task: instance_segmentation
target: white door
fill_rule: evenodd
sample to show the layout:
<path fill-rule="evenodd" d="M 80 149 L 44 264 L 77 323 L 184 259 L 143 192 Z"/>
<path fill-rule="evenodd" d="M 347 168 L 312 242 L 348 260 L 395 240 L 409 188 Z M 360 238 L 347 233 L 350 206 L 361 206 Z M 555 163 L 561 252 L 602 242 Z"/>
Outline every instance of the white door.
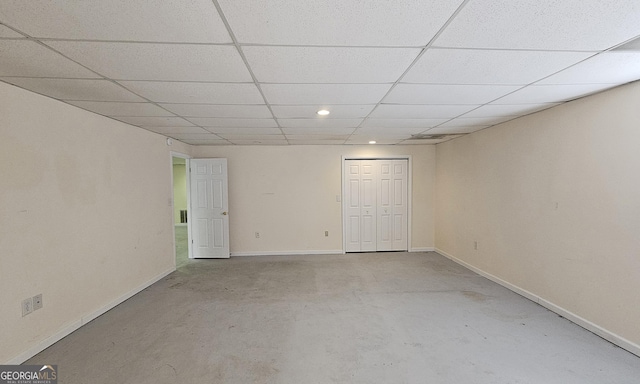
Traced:
<path fill-rule="evenodd" d="M 377 247 L 377 217 L 376 213 L 377 209 L 377 170 L 375 161 L 369 160 L 361 160 L 361 213 L 361 234 L 360 251 L 367 252 L 376 251 Z"/>
<path fill-rule="evenodd" d="M 404 159 L 398 160 L 345 160 L 344 166 L 345 204 L 345 252 L 393 251 L 408 250 L 408 161 Z"/>
<path fill-rule="evenodd" d="M 408 183 L 408 160 L 393 160 L 390 165 L 391 171 L 391 181 L 392 189 L 391 204 L 390 208 L 392 213 L 392 241 L 391 250 L 395 251 L 404 250 L 408 250 L 408 191 L 407 187 Z"/>
<path fill-rule="evenodd" d="M 344 167 L 344 176 L 345 196 L 343 200 L 345 205 L 345 224 L 346 246 L 346 252 L 360 252 L 360 237 L 361 225 L 360 221 L 361 209 L 360 197 L 361 181 L 361 169 L 359 160 L 346 160 Z"/>
<path fill-rule="evenodd" d="M 388 251 L 393 250 L 393 196 L 394 188 L 393 190 L 392 160 L 383 161 L 379 164 L 378 207 L 379 207 L 377 221 L 378 221 L 377 244 L 377 250 L 384 251 Z"/>
<path fill-rule="evenodd" d="M 407 169 L 408 162 L 405 160 L 378 160 L 379 177 L 378 186 L 378 214 L 377 251 L 395 251 L 408 249 L 408 208 L 407 199 L 408 193 L 407 188 L 408 180 Z"/>
<path fill-rule="evenodd" d="M 190 204 L 191 222 L 192 258 L 229 258 L 230 254 L 229 247 L 228 185 L 227 176 L 227 159 L 190 159 Z"/>
<path fill-rule="evenodd" d="M 346 203 L 345 207 L 346 223 L 346 252 L 363 252 L 376 250 L 376 227 L 377 223 L 376 214 L 376 171 L 375 164 L 370 160 L 345 160 L 345 187 Z"/>

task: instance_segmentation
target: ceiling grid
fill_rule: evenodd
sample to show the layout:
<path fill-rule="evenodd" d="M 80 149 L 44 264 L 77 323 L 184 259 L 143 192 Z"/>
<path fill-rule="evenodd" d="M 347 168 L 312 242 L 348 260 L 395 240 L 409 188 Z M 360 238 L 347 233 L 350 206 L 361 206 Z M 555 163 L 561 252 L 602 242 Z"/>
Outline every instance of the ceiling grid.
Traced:
<path fill-rule="evenodd" d="M 327 0 L 321 4 L 311 0 L 192 0 L 86 1 L 4 0 L 0 3 L 0 80 L 72 105 L 194 145 L 356 145 L 374 140 L 379 144 L 435 144 L 640 79 L 640 3 L 636 0 L 618 0 L 614 5 L 598 0 L 484 0 L 400 0 L 395 2 Z M 321 108 L 331 112 L 327 117 L 315 114 Z"/>

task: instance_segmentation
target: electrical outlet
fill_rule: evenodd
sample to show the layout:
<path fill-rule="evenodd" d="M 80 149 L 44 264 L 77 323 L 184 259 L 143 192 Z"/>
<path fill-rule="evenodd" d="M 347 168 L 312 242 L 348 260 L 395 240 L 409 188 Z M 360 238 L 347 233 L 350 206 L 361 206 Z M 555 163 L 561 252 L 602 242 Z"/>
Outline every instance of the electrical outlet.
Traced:
<path fill-rule="evenodd" d="M 255 238 L 260 238 L 260 233 L 259 232 L 255 232 Z"/>
<path fill-rule="evenodd" d="M 329 231 L 325 231 L 325 237 L 328 237 L 329 235 Z"/>
<path fill-rule="evenodd" d="M 43 303 L 42 294 L 38 294 L 32 298 L 33 300 L 33 309 L 34 311 L 42 308 L 43 307 Z"/>
<path fill-rule="evenodd" d="M 33 312 L 33 303 L 32 298 L 27 298 L 22 301 L 22 315 L 23 317 Z"/>

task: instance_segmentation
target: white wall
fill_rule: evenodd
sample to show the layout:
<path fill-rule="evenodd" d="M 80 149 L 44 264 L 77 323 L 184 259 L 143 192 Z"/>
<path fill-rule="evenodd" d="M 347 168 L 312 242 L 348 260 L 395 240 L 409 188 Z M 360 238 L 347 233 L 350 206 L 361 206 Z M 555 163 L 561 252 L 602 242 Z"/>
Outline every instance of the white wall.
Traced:
<path fill-rule="evenodd" d="M 640 340 L 640 183 L 640 83 L 634 83 L 496 126 L 437 146 L 437 174 L 436 247 L 443 252 L 531 294 L 550 307 L 558 306 L 597 331 L 602 328 L 610 339 L 622 338 L 621 344 L 638 354 Z M 474 250 L 474 241 L 478 241 L 478 250 Z"/>
<path fill-rule="evenodd" d="M 336 201 L 336 196 L 341 194 L 342 172 L 342 156 L 364 156 L 411 155 L 413 163 L 412 243 L 409 248 L 416 249 L 434 248 L 435 146 L 271 146 L 193 147 L 192 156 L 197 157 L 228 157 L 229 189 L 230 243 L 232 255 L 271 253 L 320 252 L 342 252 L 342 230 L 341 203 Z M 260 232 L 260 239 L 255 239 L 255 232 Z M 329 237 L 325 237 L 324 231 L 329 231 Z"/>
<path fill-rule="evenodd" d="M 17 362 L 174 268 L 169 149 L 199 157 L 225 157 L 229 159 L 231 249 L 234 254 L 281 252 L 334 252 L 342 250 L 341 204 L 334 198 L 341 193 L 341 156 L 412 155 L 413 163 L 412 249 L 426 249 L 437 246 L 441 251 L 581 317 L 632 344 L 640 344 L 640 308 L 637 304 L 640 275 L 640 150 L 640 84 L 632 84 L 494 127 L 438 146 L 391 146 L 191 147 L 177 143 L 167 148 L 165 138 L 0 82 L 0 167 L 4 182 L 0 186 L 0 324 L 3 330 L 0 345 L 0 362 Z M 45 308 L 21 318 L 21 300 L 39 293 L 44 295 Z"/>
<path fill-rule="evenodd" d="M 187 153 L 190 147 L 177 143 L 168 148 L 163 137 L 0 82 L 0 167 L 3 181 L 0 185 L 0 276 L 0 362 L 20 362 L 141 287 L 175 268 L 172 232 L 172 209 L 168 203 L 171 196 L 171 165 L 169 149 Z M 43 293 L 44 308 L 25 317 L 21 317 L 21 300 Z"/>

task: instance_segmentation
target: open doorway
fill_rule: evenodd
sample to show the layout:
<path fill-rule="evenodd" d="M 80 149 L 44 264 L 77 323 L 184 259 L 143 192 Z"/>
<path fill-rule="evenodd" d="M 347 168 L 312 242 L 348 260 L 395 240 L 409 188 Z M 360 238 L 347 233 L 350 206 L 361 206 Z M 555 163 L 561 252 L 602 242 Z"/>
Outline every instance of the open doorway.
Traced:
<path fill-rule="evenodd" d="M 173 213 L 174 235 L 176 262 L 176 268 L 179 268 L 189 262 L 189 246 L 188 223 L 189 219 L 188 200 L 187 173 L 187 166 L 188 160 L 187 156 L 174 153 L 172 153 L 172 169 L 173 191 Z"/>

